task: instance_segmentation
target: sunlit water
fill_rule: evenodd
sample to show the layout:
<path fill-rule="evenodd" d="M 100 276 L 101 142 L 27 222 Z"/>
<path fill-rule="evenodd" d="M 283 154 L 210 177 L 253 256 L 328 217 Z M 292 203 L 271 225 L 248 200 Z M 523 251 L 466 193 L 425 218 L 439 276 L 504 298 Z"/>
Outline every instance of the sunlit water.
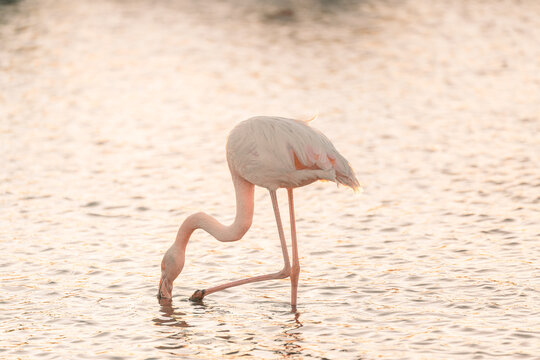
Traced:
<path fill-rule="evenodd" d="M 0 6 L 0 358 L 167 358 L 204 359 L 223 358 L 290 359 L 540 358 L 540 3 L 535 1 L 374 1 L 370 2 L 318 1 L 247 2 L 241 1 L 69 1 L 25 0 Z M 172 242 L 181 221 L 192 212 L 206 211 L 227 224 L 234 218 L 234 195 L 223 151 L 227 133 L 237 121 L 261 113 L 304 118 L 320 115 L 312 124 L 327 134 L 352 164 L 366 189 L 361 196 L 329 183 L 316 183 L 296 191 L 301 270 L 298 313 L 290 313 L 288 279 L 248 285 L 209 295 L 201 305 L 187 301 L 193 290 L 243 277 L 277 271 L 283 264 L 269 197 L 263 188 L 256 191 L 256 212 L 252 228 L 240 242 L 223 244 L 198 231 L 189 244 L 185 270 L 175 283 L 173 302 L 160 304 L 156 298 L 161 256 Z M 283 217 L 287 225 L 286 197 L 280 193 Z"/>

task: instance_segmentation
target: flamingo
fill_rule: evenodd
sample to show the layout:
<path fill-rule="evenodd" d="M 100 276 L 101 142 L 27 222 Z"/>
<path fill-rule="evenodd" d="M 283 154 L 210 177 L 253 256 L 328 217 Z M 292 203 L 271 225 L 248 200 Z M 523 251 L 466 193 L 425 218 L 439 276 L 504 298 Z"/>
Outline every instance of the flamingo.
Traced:
<path fill-rule="evenodd" d="M 200 212 L 188 216 L 179 228 L 175 241 L 165 253 L 161 263 L 161 276 L 158 293 L 159 299 L 171 299 L 173 283 L 184 267 L 186 248 L 191 235 L 197 229 L 203 229 L 218 240 L 224 242 L 239 241 L 251 226 L 254 208 L 254 185 L 268 189 L 274 210 L 284 263 L 283 268 L 277 272 L 238 280 L 201 290 L 196 290 L 189 300 L 200 301 L 209 294 L 232 287 L 253 282 L 291 277 L 291 306 L 295 311 L 297 303 L 297 291 L 300 268 L 297 243 L 293 196 L 293 189 L 307 185 L 318 180 L 332 181 L 349 187 L 356 191 L 360 187 L 353 170 L 346 159 L 338 152 L 328 138 L 305 121 L 276 117 L 259 116 L 242 121 L 230 132 L 226 147 L 227 159 L 236 195 L 236 214 L 234 222 L 229 226 L 225 226 L 206 213 Z M 288 196 L 292 249 L 292 267 L 290 261 L 280 215 L 276 192 L 278 188 L 287 188 Z"/>

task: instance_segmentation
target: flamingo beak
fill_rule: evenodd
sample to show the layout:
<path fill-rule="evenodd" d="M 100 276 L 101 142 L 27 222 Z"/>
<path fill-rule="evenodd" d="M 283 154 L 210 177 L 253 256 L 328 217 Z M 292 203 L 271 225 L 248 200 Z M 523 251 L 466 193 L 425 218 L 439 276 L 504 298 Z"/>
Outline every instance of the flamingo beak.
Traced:
<path fill-rule="evenodd" d="M 160 280 L 158 292 L 157 297 L 160 299 L 171 299 L 172 297 L 172 283 L 166 278 L 163 274 Z"/>

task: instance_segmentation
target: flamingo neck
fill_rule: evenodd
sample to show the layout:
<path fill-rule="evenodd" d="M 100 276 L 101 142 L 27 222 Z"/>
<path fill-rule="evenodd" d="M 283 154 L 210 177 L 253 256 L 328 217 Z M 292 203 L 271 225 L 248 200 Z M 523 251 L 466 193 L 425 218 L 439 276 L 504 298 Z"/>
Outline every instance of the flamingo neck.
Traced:
<path fill-rule="evenodd" d="M 236 196 L 236 214 L 234 222 L 228 226 L 223 225 L 213 217 L 203 212 L 199 212 L 191 215 L 184 221 L 179 230 L 174 244 L 184 253 L 191 235 L 196 229 L 200 229 L 204 230 L 220 241 L 226 242 L 238 240 L 245 234 L 250 227 L 253 219 L 254 203 L 254 185 L 245 180 L 233 172 L 233 180 Z"/>

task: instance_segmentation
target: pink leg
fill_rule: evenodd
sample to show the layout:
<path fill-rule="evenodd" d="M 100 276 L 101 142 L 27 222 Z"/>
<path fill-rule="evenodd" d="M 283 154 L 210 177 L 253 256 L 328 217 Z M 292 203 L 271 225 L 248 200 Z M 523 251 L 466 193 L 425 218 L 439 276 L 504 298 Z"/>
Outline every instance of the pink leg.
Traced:
<path fill-rule="evenodd" d="M 198 301 L 202 300 L 204 296 L 222 290 L 232 287 L 254 282 L 275 279 L 282 279 L 290 276 L 291 270 L 290 262 L 283 230 L 276 193 L 276 190 L 270 190 L 270 194 L 274 210 L 284 260 L 284 267 L 281 271 L 274 273 L 252 277 L 223 284 L 203 290 L 198 290 L 191 296 L 190 300 L 194 301 Z"/>
<path fill-rule="evenodd" d="M 289 210 L 291 231 L 292 253 L 292 267 L 290 276 L 291 280 L 291 302 L 292 310 L 296 312 L 298 282 L 300 269 L 298 254 L 297 242 L 295 221 L 294 206 L 293 196 L 293 192 L 292 188 L 288 188 L 288 194 Z"/>

